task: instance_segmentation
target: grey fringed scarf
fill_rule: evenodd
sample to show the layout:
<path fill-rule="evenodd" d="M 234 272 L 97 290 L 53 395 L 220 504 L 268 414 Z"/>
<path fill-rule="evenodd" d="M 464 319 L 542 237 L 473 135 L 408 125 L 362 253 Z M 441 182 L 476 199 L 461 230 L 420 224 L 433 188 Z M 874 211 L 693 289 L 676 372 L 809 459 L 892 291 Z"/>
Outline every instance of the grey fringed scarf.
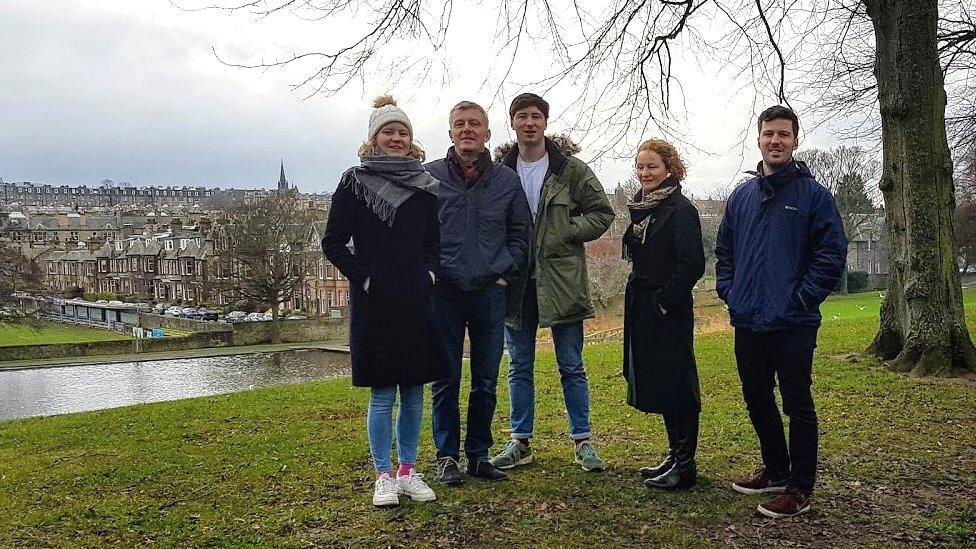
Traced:
<path fill-rule="evenodd" d="M 398 207 L 417 192 L 427 192 L 436 196 L 438 181 L 429 174 L 418 159 L 411 157 L 405 157 L 380 155 L 362 157 L 361 166 L 351 169 L 353 195 L 363 200 L 381 221 L 392 227 Z"/>

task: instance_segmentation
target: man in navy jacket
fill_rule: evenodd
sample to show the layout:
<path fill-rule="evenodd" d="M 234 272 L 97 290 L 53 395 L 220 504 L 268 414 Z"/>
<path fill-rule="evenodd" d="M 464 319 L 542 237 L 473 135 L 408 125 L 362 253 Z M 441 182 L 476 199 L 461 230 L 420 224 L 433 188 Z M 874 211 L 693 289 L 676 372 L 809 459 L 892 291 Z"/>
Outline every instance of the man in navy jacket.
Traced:
<path fill-rule="evenodd" d="M 441 254 L 439 277 L 433 291 L 433 307 L 443 355 L 449 366 L 450 377 L 432 384 L 432 426 L 437 455 L 436 479 L 443 483 L 456 484 L 462 481 L 459 465 L 460 437 L 459 398 L 464 337 L 467 330 L 470 341 L 471 388 L 468 398 L 466 434 L 463 447 L 468 462 L 467 474 L 487 480 L 504 480 L 508 475 L 488 462 L 488 452 L 493 442 L 491 425 L 496 405 L 496 387 L 503 347 L 508 286 L 517 278 L 527 262 L 532 219 L 517 173 L 505 166 L 494 164 L 485 145 L 490 136 L 486 111 L 476 103 L 463 101 L 453 107 L 449 115 L 449 135 L 453 143 L 445 158 L 426 164 L 426 168 L 440 183 L 438 190 Z"/>
<path fill-rule="evenodd" d="M 732 484 L 736 492 L 780 494 L 758 506 L 759 513 L 774 518 L 797 515 L 808 511 L 816 473 L 818 438 L 817 417 L 811 391 L 813 354 L 821 318 L 819 306 L 837 284 L 845 266 L 848 244 L 834 198 L 828 190 L 816 181 L 804 163 L 793 159 L 799 126 L 796 114 L 786 107 L 774 106 L 759 114 L 759 146 L 763 159 L 753 177 L 730 195 L 716 243 L 716 287 L 719 297 L 727 303 L 735 335 L 735 354 L 746 407 L 760 443 L 763 466 Z M 790 419 L 788 444 L 773 391 L 778 383 L 785 413 Z"/>

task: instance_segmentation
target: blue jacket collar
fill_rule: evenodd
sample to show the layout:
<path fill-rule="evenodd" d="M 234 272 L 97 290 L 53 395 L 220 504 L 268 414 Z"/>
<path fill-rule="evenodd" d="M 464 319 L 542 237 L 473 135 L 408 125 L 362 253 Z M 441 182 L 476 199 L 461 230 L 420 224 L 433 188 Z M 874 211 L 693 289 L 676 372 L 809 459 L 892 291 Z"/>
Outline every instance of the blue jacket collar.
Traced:
<path fill-rule="evenodd" d="M 812 177 L 812 173 L 806 163 L 800 160 L 794 159 L 783 167 L 767 177 L 763 171 L 763 165 L 760 160 L 755 171 L 746 171 L 746 173 L 759 178 L 776 182 L 801 177 Z"/>
<path fill-rule="evenodd" d="M 763 172 L 763 167 L 762 162 L 758 163 L 756 171 L 747 171 L 746 173 L 754 176 L 757 180 L 758 191 L 766 198 L 770 198 L 776 194 L 776 189 L 802 178 L 811 178 L 812 174 L 805 162 L 795 159 L 773 173 L 767 176 Z"/>

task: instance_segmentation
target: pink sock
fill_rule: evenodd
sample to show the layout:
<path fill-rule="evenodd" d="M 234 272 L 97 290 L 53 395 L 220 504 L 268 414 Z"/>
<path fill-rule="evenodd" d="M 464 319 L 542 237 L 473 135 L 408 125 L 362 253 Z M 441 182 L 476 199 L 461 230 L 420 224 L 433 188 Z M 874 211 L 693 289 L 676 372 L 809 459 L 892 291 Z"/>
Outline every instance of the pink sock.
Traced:
<path fill-rule="evenodd" d="M 405 476 L 409 475 L 414 468 L 414 464 L 400 463 L 398 471 L 397 476 Z"/>

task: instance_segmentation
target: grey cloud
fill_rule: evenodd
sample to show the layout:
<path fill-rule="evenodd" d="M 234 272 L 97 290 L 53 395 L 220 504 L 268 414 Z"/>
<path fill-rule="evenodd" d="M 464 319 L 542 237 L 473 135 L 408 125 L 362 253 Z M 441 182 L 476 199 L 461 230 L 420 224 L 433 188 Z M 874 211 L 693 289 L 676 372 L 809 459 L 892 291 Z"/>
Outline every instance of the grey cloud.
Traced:
<path fill-rule="evenodd" d="M 211 44 L 200 36 L 133 18 L 83 8 L 71 1 L 6 1 L 0 26 L 0 177 L 10 181 L 93 184 L 105 177 L 140 184 L 186 184 L 249 187 L 272 186 L 277 180 L 278 157 L 284 158 L 289 178 L 306 190 L 331 190 L 342 170 L 354 161 L 363 122 L 361 114 L 337 112 L 318 99 L 304 101 L 286 89 L 269 92 L 244 91 L 236 79 L 195 72 L 189 67 L 192 56 L 208 56 Z"/>

